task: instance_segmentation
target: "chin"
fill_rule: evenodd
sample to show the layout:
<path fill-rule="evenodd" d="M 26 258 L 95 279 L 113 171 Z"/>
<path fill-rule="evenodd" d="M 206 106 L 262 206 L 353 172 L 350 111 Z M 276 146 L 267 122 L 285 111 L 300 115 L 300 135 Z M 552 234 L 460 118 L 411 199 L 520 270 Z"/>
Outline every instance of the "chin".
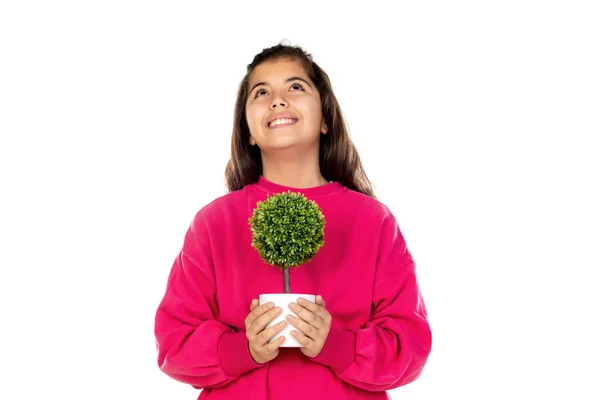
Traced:
<path fill-rule="evenodd" d="M 270 145 L 267 147 L 265 147 L 263 151 L 268 152 L 287 150 L 296 148 L 300 147 L 295 143 L 282 143 L 280 144 L 274 144 Z"/>

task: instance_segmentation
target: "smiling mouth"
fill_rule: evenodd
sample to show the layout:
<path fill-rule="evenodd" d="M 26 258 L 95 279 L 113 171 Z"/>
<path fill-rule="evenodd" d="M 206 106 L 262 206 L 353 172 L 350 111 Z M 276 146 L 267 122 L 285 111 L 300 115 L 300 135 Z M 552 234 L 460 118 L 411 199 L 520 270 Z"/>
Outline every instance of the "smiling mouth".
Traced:
<path fill-rule="evenodd" d="M 277 128 L 290 126 L 296 123 L 297 123 L 297 119 L 284 118 L 275 120 L 268 124 L 268 128 L 273 129 Z"/>

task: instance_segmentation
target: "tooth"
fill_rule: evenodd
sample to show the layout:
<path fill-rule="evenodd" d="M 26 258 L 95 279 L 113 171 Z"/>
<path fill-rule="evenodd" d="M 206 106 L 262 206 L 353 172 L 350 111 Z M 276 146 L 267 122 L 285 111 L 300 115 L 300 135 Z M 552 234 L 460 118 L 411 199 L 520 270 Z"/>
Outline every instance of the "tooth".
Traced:
<path fill-rule="evenodd" d="M 271 126 L 277 126 L 283 124 L 289 124 L 294 123 L 294 119 L 288 118 L 281 118 L 273 121 L 268 125 Z"/>

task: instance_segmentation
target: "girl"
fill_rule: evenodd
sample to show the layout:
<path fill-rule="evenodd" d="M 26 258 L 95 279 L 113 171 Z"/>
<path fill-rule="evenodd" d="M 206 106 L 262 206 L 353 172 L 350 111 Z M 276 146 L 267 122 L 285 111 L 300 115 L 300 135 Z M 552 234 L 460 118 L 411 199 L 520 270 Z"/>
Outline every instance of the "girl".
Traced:
<path fill-rule="evenodd" d="M 419 376 L 430 353 L 431 334 L 426 311 L 416 279 L 415 264 L 396 221 L 389 209 L 376 199 L 357 152 L 351 140 L 327 75 L 302 48 L 279 44 L 256 55 L 240 85 L 236 103 L 230 160 L 225 173 L 229 193 L 204 206 L 195 216 L 185 236 L 182 248 L 171 269 L 165 293 L 156 313 L 155 329 L 159 368 L 170 377 L 202 390 L 199 399 L 388 399 L 386 391 L 412 382 Z M 256 204 L 271 195 L 289 190 L 301 193 L 318 204 L 326 220 L 324 245 L 312 261 L 290 272 L 294 293 L 317 293 L 316 303 L 300 300 L 288 306 L 300 317 L 264 329 L 282 310 L 269 304 L 258 306 L 259 293 L 281 293 L 282 279 L 281 270 L 265 264 L 251 245 L 252 238 L 248 223 Z M 283 329 L 286 323 L 305 335 L 293 334 L 303 348 L 281 348 L 284 336 L 270 344 L 268 340 Z"/>

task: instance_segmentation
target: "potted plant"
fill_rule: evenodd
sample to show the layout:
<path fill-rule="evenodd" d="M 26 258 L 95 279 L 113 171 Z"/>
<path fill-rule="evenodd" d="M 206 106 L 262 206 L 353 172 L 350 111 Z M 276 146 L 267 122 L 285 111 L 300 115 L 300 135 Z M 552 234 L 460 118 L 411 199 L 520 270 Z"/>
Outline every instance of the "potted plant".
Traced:
<path fill-rule="evenodd" d="M 264 201 L 258 202 L 249 221 L 250 228 L 252 232 L 252 245 L 258 252 L 260 257 L 268 264 L 282 270 L 283 276 L 283 293 L 274 293 L 260 294 L 258 304 L 262 305 L 270 301 L 283 310 L 281 314 L 270 323 L 267 328 L 282 321 L 290 314 L 299 317 L 287 307 L 290 302 L 296 302 L 299 296 L 315 303 L 315 295 L 290 293 L 290 268 L 297 268 L 313 259 L 324 243 L 324 233 L 325 219 L 318 205 L 314 201 L 307 199 L 302 193 L 287 192 L 271 195 Z M 304 347 L 289 334 L 294 328 L 290 323 L 285 328 L 271 339 L 270 343 L 283 334 L 286 338 L 281 347 Z"/>

